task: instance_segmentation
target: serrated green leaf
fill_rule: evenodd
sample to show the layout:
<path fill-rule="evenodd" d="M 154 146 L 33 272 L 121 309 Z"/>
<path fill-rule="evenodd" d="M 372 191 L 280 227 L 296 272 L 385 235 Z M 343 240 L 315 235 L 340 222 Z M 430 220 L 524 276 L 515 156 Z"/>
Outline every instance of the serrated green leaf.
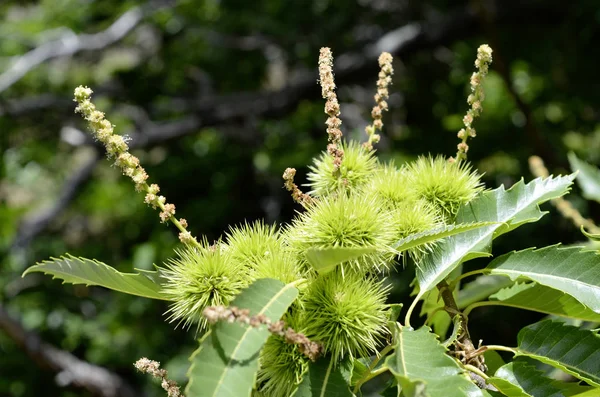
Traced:
<path fill-rule="evenodd" d="M 306 258 L 310 265 L 319 273 L 324 274 L 333 270 L 337 265 L 350 260 L 358 258 L 364 255 L 377 251 L 373 248 L 345 247 L 331 247 L 329 248 L 313 248 L 306 251 Z"/>
<path fill-rule="evenodd" d="M 67 255 L 59 258 L 52 258 L 37 264 L 30 267 L 23 273 L 23 277 L 34 272 L 40 272 L 51 275 L 55 278 L 63 280 L 63 283 L 78 284 L 83 284 L 87 286 L 100 286 L 113 290 L 129 294 L 153 299 L 170 300 L 161 293 L 161 285 L 156 282 L 161 279 L 157 271 L 138 271 L 138 273 L 121 273 L 112 267 L 93 259 L 82 258 Z"/>
<path fill-rule="evenodd" d="M 401 252 L 429 243 L 451 236 L 494 224 L 494 222 L 474 222 L 472 223 L 466 223 L 445 225 L 421 232 L 410 235 L 400 240 L 391 247 L 397 251 Z"/>
<path fill-rule="evenodd" d="M 199 349 L 191 356 L 192 364 L 188 373 L 189 381 L 186 390 L 187 395 L 197 397 L 209 396 L 214 397 L 231 397 L 250 396 L 255 381 L 258 368 L 260 351 L 270 334 L 264 326 L 255 328 L 237 323 L 230 323 L 221 321 L 214 325 L 206 336 L 201 340 Z M 262 314 L 273 321 L 279 320 L 298 295 L 298 290 L 290 284 L 285 284 L 275 279 L 259 279 L 245 289 L 231 302 L 231 306 L 250 310 L 250 315 Z"/>
<path fill-rule="evenodd" d="M 460 309 L 465 308 L 473 303 L 482 301 L 503 288 L 508 287 L 515 282 L 508 277 L 504 276 L 483 275 L 478 277 L 470 283 L 465 284 L 463 288 L 459 291 L 457 299 L 457 304 Z"/>
<path fill-rule="evenodd" d="M 490 255 L 492 239 L 511 230 L 525 223 L 539 220 L 545 213 L 540 210 L 538 205 L 553 198 L 559 197 L 567 193 L 575 175 L 552 177 L 544 179 L 538 178 L 525 185 L 522 179 L 507 191 L 503 187 L 483 193 L 471 202 L 460 209 L 455 223 L 497 222 L 494 224 L 446 238 L 417 264 L 416 273 L 420 289 L 418 298 L 432 288 L 447 276 L 457 266 L 462 262 L 475 258 Z"/>
<path fill-rule="evenodd" d="M 595 251 L 584 251 L 579 247 L 562 247 L 555 245 L 536 250 L 530 249 L 509 253 L 496 258 L 487 266 L 486 271 L 495 274 L 505 275 L 514 280 L 521 279 L 527 279 L 552 288 L 565 292 L 595 312 L 600 314 L 600 257 Z"/>
<path fill-rule="evenodd" d="M 500 367 L 493 376 L 488 379 L 488 384 L 489 382 L 505 395 L 509 397 L 535 397 L 539 396 L 550 397 L 562 397 L 563 395 L 560 388 L 556 387 L 551 379 L 545 376 L 542 371 L 537 370 L 534 366 L 524 362 L 516 361 Z"/>
<path fill-rule="evenodd" d="M 571 296 L 555 289 L 534 283 L 518 283 L 508 288 L 502 289 L 490 297 L 490 301 L 474 304 L 478 306 L 500 305 L 535 311 L 564 317 L 596 322 L 600 322 L 600 315 L 581 303 Z"/>
<path fill-rule="evenodd" d="M 584 198 L 600 202 L 600 170 L 596 167 L 578 158 L 575 154 L 571 152 L 568 155 L 569 162 L 573 171 L 579 171 L 577 177 L 577 181 L 582 191 Z"/>
<path fill-rule="evenodd" d="M 340 366 L 335 366 L 335 363 L 328 357 L 323 357 L 309 364 L 309 368 L 297 390 L 293 397 L 351 397 L 353 396 L 345 379 Z"/>
<path fill-rule="evenodd" d="M 581 329 L 557 321 L 545 320 L 523 328 L 518 335 L 518 342 L 517 355 L 527 356 L 536 359 L 568 373 L 596 387 L 600 387 L 600 337 L 593 331 Z"/>
<path fill-rule="evenodd" d="M 402 387 L 403 394 L 410 390 L 409 395 L 423 395 L 431 397 L 446 397 L 483 396 L 488 395 L 470 381 L 465 373 L 464 374 L 456 361 L 446 354 L 446 350 L 439 342 L 436 335 L 427 327 L 423 327 L 415 331 L 410 330 L 404 326 L 397 330 L 395 352 L 386 358 L 385 364 L 394 375 Z"/>

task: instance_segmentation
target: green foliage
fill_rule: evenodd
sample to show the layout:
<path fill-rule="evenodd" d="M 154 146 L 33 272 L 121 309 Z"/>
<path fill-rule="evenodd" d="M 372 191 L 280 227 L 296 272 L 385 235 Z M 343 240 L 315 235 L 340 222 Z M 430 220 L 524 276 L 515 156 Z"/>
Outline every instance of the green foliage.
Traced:
<path fill-rule="evenodd" d="M 77 88 L 76 99 L 95 136 L 145 195 L 144 201 L 159 212 L 161 221 L 175 224 L 183 244 L 158 272 L 121 273 L 98 262 L 68 257 L 35 265 L 26 272 L 46 272 L 69 282 L 102 286 L 137 295 L 172 301 L 168 317 L 188 327 L 195 323 L 200 334 L 199 348 L 191 355 L 187 396 L 361 396 L 362 387 L 373 380 L 385 395 L 422 397 L 560 394 L 588 393 L 577 385 L 548 381 L 540 372 L 518 360 L 505 364 L 492 350 L 505 350 L 549 364 L 588 383 L 596 391 L 600 388 L 599 339 L 596 332 L 547 320 L 524 328 L 519 334 L 517 349 L 491 345 L 477 349 L 470 338 L 468 315 L 477 306 L 505 305 L 595 323 L 600 321 L 599 257 L 595 252 L 555 246 L 512 252 L 492 260 L 485 268 L 462 274 L 465 261 L 491 256 L 494 239 L 525 224 L 539 221 L 544 214 L 538 205 L 567 194 L 576 175 L 540 178 L 525 184 L 522 179 L 509 189 L 484 190 L 480 170 L 466 160 L 467 138 L 475 136 L 472 120 L 480 115 L 484 98 L 482 80 L 491 61 L 491 48 L 481 45 L 471 81 L 470 107 L 459 132 L 458 161 L 449 161 L 443 156 L 422 156 L 395 167 L 394 162 L 381 163 L 372 151 L 353 138 L 338 146 L 339 137 L 332 133 L 338 112 L 335 83 L 321 81 L 327 102 L 329 146 L 309 167 L 308 181 L 311 191 L 306 195 L 284 174 L 285 186 L 304 208 L 291 222 L 281 227 L 257 221 L 230 228 L 224 239 L 209 245 L 207 236 L 196 241 L 186 220 L 175 218 L 175 207 L 158 194 L 159 188 L 146 182 L 148 176 L 122 136 L 113 134 L 114 126 L 89 102 L 90 88 Z M 398 319 L 402 305 L 392 293 L 394 278 L 408 285 L 413 262 L 417 294 L 401 323 Z M 219 145 L 225 158 L 236 150 L 223 144 L 217 132 L 201 130 L 196 144 L 198 154 Z M 426 325 L 415 331 L 410 324 L 412 312 L 419 303 L 441 338 L 453 323 L 452 335 L 442 344 Z M 380 72 L 373 121 L 381 126 L 380 112 L 387 109 L 389 72 Z M 271 166 L 267 142 L 253 160 L 256 171 L 265 172 Z M 592 178 L 592 168 L 571 155 L 571 162 L 581 168 L 585 187 Z M 188 84 L 178 80 L 170 87 L 184 97 L 196 95 L 185 91 Z M 214 209 L 197 203 L 198 219 L 210 218 Z M 491 378 L 482 358 L 484 351 L 494 362 L 495 376 Z M 461 278 L 478 273 L 488 273 L 461 288 Z M 199 13 L 207 14 L 218 20 L 219 6 L 205 7 Z M 320 72 L 330 67 L 331 60 L 319 59 Z M 165 111 L 166 120 L 179 115 L 178 111 Z M 234 178 L 225 170 L 214 179 Z M 208 114 L 218 119 L 222 112 L 211 108 Z M 174 387 L 172 382 L 162 379 L 163 388 Z M 382 385 L 383 373 L 393 379 Z M 485 391 L 491 383 L 498 391 Z M 248 191 L 239 188 L 244 200 Z"/>
<path fill-rule="evenodd" d="M 440 344 L 435 335 L 426 326 L 415 331 L 402 327 L 395 331 L 395 352 L 386 359 L 385 364 L 395 376 L 404 393 L 413 396 L 445 397 L 484 396 L 488 394 L 478 388 L 469 381 L 456 361 L 446 355 L 446 351 Z"/>
<path fill-rule="evenodd" d="M 501 290 L 490 296 L 490 301 L 477 303 L 473 306 L 500 305 L 514 307 L 569 318 L 579 319 L 594 322 L 600 322 L 600 314 L 596 313 L 569 295 L 558 290 L 534 283 L 516 283 L 512 286 Z"/>
<path fill-rule="evenodd" d="M 516 361 L 505 365 L 498 369 L 490 379 L 490 383 L 505 395 L 509 397 L 526 397 L 541 396 L 556 397 L 563 396 L 562 392 L 560 388 L 552 384 L 552 380 L 542 374 L 544 373 L 538 370 L 532 365 L 520 361 Z"/>
<path fill-rule="evenodd" d="M 513 283 L 508 277 L 488 275 L 481 275 L 471 282 L 465 284 L 458 294 L 457 304 L 459 308 L 465 308 L 473 303 L 481 301 L 503 288 L 508 287 Z"/>
<path fill-rule="evenodd" d="M 531 357 L 564 371 L 596 387 L 600 387 L 600 338 L 596 332 L 582 329 L 555 321 L 546 320 L 523 328 L 519 333 L 517 354 Z"/>
<path fill-rule="evenodd" d="M 471 231 L 479 228 L 493 225 L 493 222 L 479 222 L 475 223 L 453 224 L 432 228 L 428 230 L 411 234 L 407 237 L 401 239 L 391 246 L 398 252 L 409 251 L 417 247 L 430 244 L 431 243 L 444 238 Z"/>
<path fill-rule="evenodd" d="M 269 337 L 269 332 L 263 328 L 257 328 L 236 323 L 219 322 L 202 338 L 199 349 L 191 356 L 192 363 L 188 375 L 190 380 L 186 390 L 189 395 L 200 397 L 205 396 L 240 396 L 249 395 L 254 386 L 256 376 L 259 366 L 259 358 L 261 349 Z M 279 320 L 298 295 L 298 290 L 290 284 L 285 285 L 279 281 L 270 279 L 262 279 L 255 282 L 241 292 L 231 304 L 242 309 L 249 309 L 252 315 L 261 314 L 274 321 Z"/>
<path fill-rule="evenodd" d="M 531 249 L 505 254 L 492 261 L 485 270 L 491 273 L 509 276 L 512 280 L 527 279 L 569 294 L 583 304 L 595 312 L 600 314 L 600 273 L 598 273 L 598 263 L 599 257 L 596 252 L 583 250 L 579 247 L 570 247 L 550 246 L 536 250 Z"/>
<path fill-rule="evenodd" d="M 63 280 L 63 283 L 82 284 L 89 286 L 99 286 L 125 293 L 154 299 L 173 300 L 169 295 L 161 290 L 167 280 L 161 278 L 158 271 L 139 271 L 135 273 L 122 273 L 111 267 L 97 260 L 82 258 L 68 255 L 42 262 L 30 267 L 24 272 L 23 276 L 35 272 L 41 272 Z"/>
<path fill-rule="evenodd" d="M 538 204 L 566 194 L 575 176 L 571 176 L 542 179 L 537 179 L 527 184 L 520 181 L 507 191 L 503 186 L 494 190 L 482 193 L 479 197 L 461 209 L 457 216 L 457 223 L 480 222 L 497 222 L 496 224 L 479 228 L 469 232 L 450 237 L 445 240 L 417 264 L 417 277 L 421 296 L 441 281 L 457 266 L 462 262 L 475 258 L 490 255 L 491 243 L 493 239 L 525 223 L 538 221 L 544 214 L 539 209 Z"/>

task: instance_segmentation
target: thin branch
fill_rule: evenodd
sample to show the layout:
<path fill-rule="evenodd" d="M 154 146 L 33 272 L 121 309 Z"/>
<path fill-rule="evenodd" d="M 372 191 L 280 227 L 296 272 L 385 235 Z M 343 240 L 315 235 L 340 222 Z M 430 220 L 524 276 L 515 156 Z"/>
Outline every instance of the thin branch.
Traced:
<path fill-rule="evenodd" d="M 459 308 L 454 298 L 453 293 L 448 284 L 444 279 L 437 286 L 440 295 L 445 305 L 445 309 L 450 317 L 454 318 L 457 314 L 459 317 L 461 332 L 455 342 L 456 353 L 462 353 L 464 358 L 463 363 L 466 364 L 472 364 L 479 368 L 485 372 L 486 368 L 483 358 L 478 355 L 474 354 L 477 350 L 471 339 L 468 329 L 468 323 L 467 318 L 464 314 L 460 312 Z"/>
<path fill-rule="evenodd" d="M 20 322 L 10 316 L 4 307 L 0 303 L 0 328 L 37 364 L 43 368 L 48 368 L 57 373 L 56 380 L 61 387 L 73 385 L 81 387 L 99 396 L 106 397 L 132 397 L 140 395 L 121 377 L 105 368 L 88 363 L 63 350 L 42 341 L 40 337 L 35 333 L 24 329 Z"/>
<path fill-rule="evenodd" d="M 178 111 L 188 115 L 178 120 L 163 123 L 151 122 L 141 125 L 135 131 L 124 131 L 131 139 L 129 145 L 132 149 L 151 146 L 195 133 L 201 128 L 231 123 L 249 118 L 282 116 L 293 110 L 302 99 L 309 98 L 317 98 L 319 90 L 314 72 L 298 72 L 288 85 L 281 90 L 250 92 L 207 97 L 194 101 L 172 99 L 177 103 Z M 453 42 L 457 38 L 476 33 L 477 15 L 468 8 L 460 8 L 438 20 L 409 24 L 383 35 L 380 39 L 358 52 L 343 54 L 337 57 L 335 70 L 336 78 L 342 84 L 349 81 L 364 78 L 365 72 L 376 69 L 376 59 L 382 51 L 387 51 L 405 60 L 413 53 Z M 540 12 L 539 2 L 522 2 L 517 5 L 504 6 L 495 16 L 497 20 L 514 19 L 514 17 L 525 18 L 529 15 Z M 19 233 L 16 242 L 29 241 L 45 228 L 52 220 L 53 216 L 43 217 L 42 227 L 27 233 Z M 68 191 L 60 196 L 67 197 L 70 184 L 66 183 L 64 188 Z M 83 144 L 95 145 L 93 139 L 89 138 Z M 54 106 L 53 101 L 44 101 L 43 105 Z M 65 201 L 56 207 L 64 208 L 69 203 Z M 47 214 L 57 216 L 60 211 Z M 43 108 L 39 102 L 36 108 Z"/>
<path fill-rule="evenodd" d="M 77 35 L 71 32 L 59 39 L 47 42 L 19 57 L 14 61 L 10 68 L 0 75 L 0 92 L 4 91 L 10 87 L 18 81 L 30 71 L 45 62 L 56 58 L 73 55 L 81 51 L 88 50 L 100 50 L 120 40 L 135 28 L 142 21 L 144 14 L 140 8 L 136 7 L 126 12 L 105 30 L 94 34 L 83 34 Z"/>

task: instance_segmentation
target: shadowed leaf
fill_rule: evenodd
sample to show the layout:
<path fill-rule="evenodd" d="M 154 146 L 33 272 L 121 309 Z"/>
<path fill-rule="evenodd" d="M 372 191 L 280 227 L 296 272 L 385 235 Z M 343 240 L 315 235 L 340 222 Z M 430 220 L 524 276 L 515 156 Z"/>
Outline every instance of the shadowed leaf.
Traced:
<path fill-rule="evenodd" d="M 547 320 L 524 327 L 518 334 L 518 345 L 517 354 L 531 357 L 562 370 L 596 387 L 600 387 L 600 337 L 593 331 L 581 329 L 555 321 Z"/>

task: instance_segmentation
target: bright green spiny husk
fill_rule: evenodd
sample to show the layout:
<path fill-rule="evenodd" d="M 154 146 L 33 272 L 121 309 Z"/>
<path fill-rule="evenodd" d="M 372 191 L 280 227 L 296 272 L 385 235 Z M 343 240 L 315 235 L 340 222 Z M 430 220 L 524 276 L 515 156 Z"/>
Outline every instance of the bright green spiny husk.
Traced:
<path fill-rule="evenodd" d="M 232 259 L 241 263 L 249 267 L 265 258 L 277 253 L 282 250 L 281 238 L 275 225 L 266 225 L 261 221 L 257 221 L 250 224 L 246 223 L 242 225 L 234 227 L 230 227 L 230 231 L 227 234 L 227 244 L 229 253 Z"/>
<path fill-rule="evenodd" d="M 379 198 L 385 210 L 390 212 L 395 242 L 410 235 L 432 229 L 442 223 L 442 218 L 438 209 L 427 201 L 419 198 L 417 192 L 412 184 L 406 168 L 398 169 L 392 164 L 385 164 L 377 171 L 365 191 L 369 195 L 373 195 Z M 409 254 L 414 257 L 431 247 L 426 245 L 409 250 Z"/>
<path fill-rule="evenodd" d="M 334 168 L 333 157 L 324 151 L 319 157 L 314 159 L 314 165 L 309 167 L 311 171 L 307 177 L 309 182 L 308 185 L 311 189 L 310 194 L 316 197 L 322 197 L 341 190 L 349 192 L 355 192 L 365 185 L 369 180 L 377 166 L 377 161 L 373 151 L 368 151 L 363 148 L 361 144 L 355 141 L 351 141 L 343 144 L 344 156 L 338 173 L 334 173 Z"/>
<path fill-rule="evenodd" d="M 338 270 L 327 274 L 318 276 L 309 287 L 304 297 L 304 329 L 307 337 L 314 341 L 318 341 L 323 344 L 324 352 L 331 354 L 334 360 L 338 361 L 346 357 L 365 357 L 376 349 L 380 338 L 388 332 L 385 326 L 386 322 L 385 302 L 388 290 L 380 281 L 354 273 L 342 275 Z"/>
<path fill-rule="evenodd" d="M 286 284 L 297 280 L 301 277 L 298 264 L 294 255 L 284 244 L 283 239 L 276 226 L 265 225 L 261 220 L 250 224 L 246 224 L 231 229 L 227 236 L 227 249 L 232 259 L 247 268 L 251 279 L 270 278 L 278 279 Z"/>
<path fill-rule="evenodd" d="M 306 371 L 308 367 L 309 359 L 299 351 L 298 345 L 287 343 L 283 337 L 276 335 L 271 335 L 267 341 L 261 352 L 261 367 L 257 376 L 257 385 L 259 385 L 259 392 L 261 396 L 268 397 L 290 396 L 302 380 L 302 376 Z M 293 315 L 289 313 L 283 318 L 287 326 L 292 328 L 298 332 L 303 332 L 297 310 Z"/>
<path fill-rule="evenodd" d="M 396 241 L 407 237 L 413 234 L 420 233 L 434 228 L 442 224 L 442 218 L 438 209 L 428 202 L 422 199 L 419 199 L 411 202 L 404 202 L 398 205 L 395 209 L 391 210 L 392 217 L 396 239 Z M 409 250 L 408 253 L 415 259 L 434 246 L 428 243 Z"/>
<path fill-rule="evenodd" d="M 167 280 L 162 292 L 170 299 L 174 301 L 168 311 L 170 321 L 177 321 L 187 327 L 194 323 L 198 323 L 198 329 L 203 329 L 206 325 L 206 321 L 202 315 L 203 310 L 208 306 L 221 305 L 227 305 L 240 291 L 248 285 L 249 279 L 245 270 L 239 263 L 233 261 L 221 243 L 217 243 L 211 246 L 204 240 L 201 248 L 187 248 L 176 251 L 177 257 L 170 260 L 161 271 L 162 276 Z"/>
<path fill-rule="evenodd" d="M 390 209 L 398 208 L 397 206 L 407 201 L 413 201 L 419 198 L 416 191 L 410 182 L 409 176 L 408 176 L 405 168 L 399 169 L 392 163 L 381 165 L 374 173 L 365 190 L 369 194 L 374 194 L 381 198 L 383 205 Z"/>
<path fill-rule="evenodd" d="M 389 212 L 384 211 L 379 200 L 375 197 L 362 194 L 355 194 L 351 195 L 341 194 L 324 197 L 320 199 L 297 217 L 287 231 L 288 242 L 292 250 L 302 259 L 308 248 L 349 247 L 373 247 L 376 252 L 344 263 L 343 267 L 362 273 L 389 268 L 390 252 L 389 247 L 394 238 L 394 233 Z"/>
<path fill-rule="evenodd" d="M 407 170 L 410 181 L 419 196 L 438 208 L 448 223 L 453 221 L 460 207 L 475 198 L 483 189 L 480 179 L 480 175 L 473 171 L 467 162 L 449 162 L 441 156 L 435 158 L 429 157 L 420 157 L 415 161 L 407 166 Z"/>

